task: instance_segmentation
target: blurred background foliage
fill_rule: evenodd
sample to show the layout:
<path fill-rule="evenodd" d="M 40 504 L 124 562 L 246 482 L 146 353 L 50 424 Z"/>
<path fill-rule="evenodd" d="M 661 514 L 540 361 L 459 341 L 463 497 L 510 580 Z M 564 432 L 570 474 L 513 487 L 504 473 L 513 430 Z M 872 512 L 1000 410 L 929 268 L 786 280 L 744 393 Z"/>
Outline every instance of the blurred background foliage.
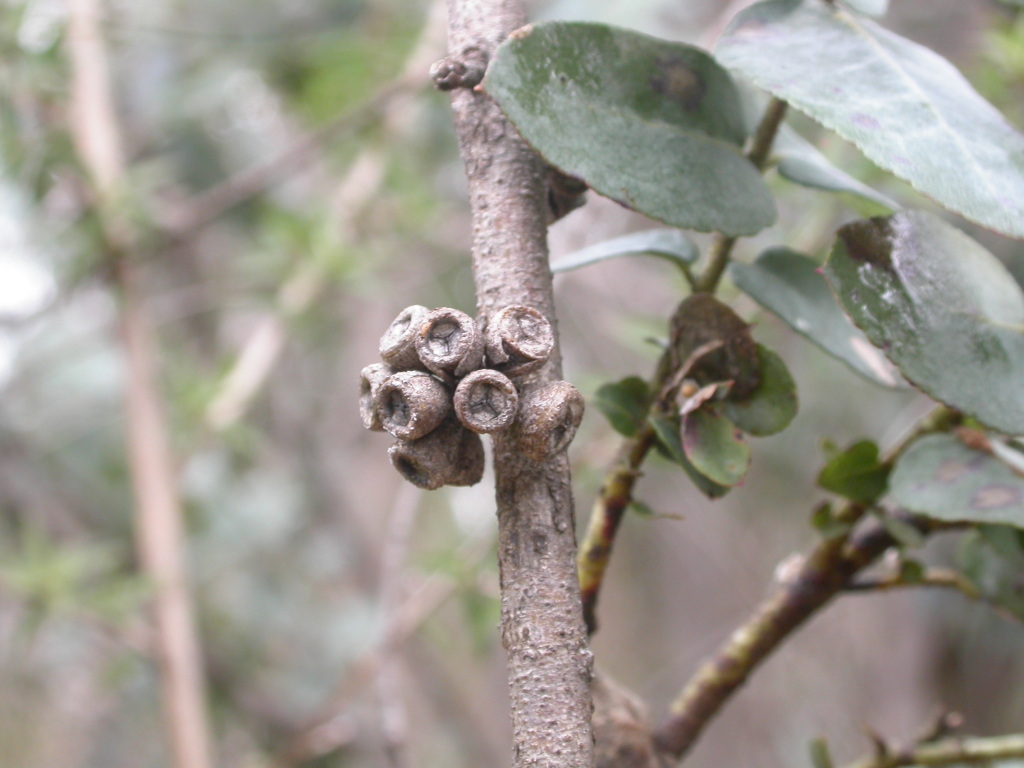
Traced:
<path fill-rule="evenodd" d="M 370 766 L 463 766 L 507 763 L 509 744 L 490 486 L 426 493 L 403 487 L 386 460 L 386 438 L 362 431 L 356 404 L 358 370 L 375 359 L 378 336 L 401 308 L 412 303 L 473 309 L 469 220 L 445 96 L 430 89 L 426 68 L 444 52 L 442 9 L 421 0 L 251 0 L 241 3 L 178 0 L 113 0 L 104 8 L 133 192 L 127 213 L 143 235 L 140 259 L 161 345 L 162 381 L 187 508 L 190 564 L 206 661 L 218 766 Z M 66 9 L 62 0 L 1 0 L 0 5 L 0 768 L 167 766 L 145 604 L 151 590 L 136 568 L 122 417 L 122 360 L 115 324 L 118 308 L 88 190 L 68 137 Z M 776 562 L 807 545 L 823 439 L 892 441 L 929 406 L 919 394 L 876 390 L 734 295 L 739 311 L 757 323 L 755 335 L 784 355 L 800 384 L 802 413 L 787 433 L 757 442 L 747 484 L 722 502 L 707 502 L 668 463 L 654 462 L 639 495 L 659 516 L 626 520 L 602 606 L 597 662 L 661 711 L 688 673 L 762 597 Z M 787 645 L 713 727 L 691 759 L 695 766 L 802 764 L 808 739 L 827 735 L 837 756 L 853 756 L 868 747 L 864 724 L 896 740 L 913 734 L 937 705 L 962 710 L 971 732 L 996 733 L 1024 722 L 1024 661 L 1021 628 L 955 596 L 905 593 L 875 598 L 847 597 Z M 556 284 L 568 376 L 590 397 L 603 382 L 651 370 L 668 315 L 683 293 L 682 281 L 660 262 L 615 260 L 559 277 Z M 886 23 L 951 57 L 1018 126 L 1024 125 L 1024 11 L 993 0 L 899 0 Z M 600 3 L 558 0 L 532 4 L 533 17 L 594 19 L 709 45 L 724 9 L 709 0 Z M 781 223 L 740 247 L 741 259 L 779 242 L 820 254 L 835 227 L 856 215 L 846 200 L 810 192 L 773 177 Z M 595 197 L 552 229 L 552 257 L 650 223 Z M 593 408 L 571 450 L 582 518 L 616 447 L 616 436 Z M 792 122 L 838 164 L 901 200 L 927 205 L 842 143 L 797 118 Z M 968 228 L 1024 278 L 1021 246 Z M 924 558 L 949 560 L 957 543 L 939 539 Z"/>

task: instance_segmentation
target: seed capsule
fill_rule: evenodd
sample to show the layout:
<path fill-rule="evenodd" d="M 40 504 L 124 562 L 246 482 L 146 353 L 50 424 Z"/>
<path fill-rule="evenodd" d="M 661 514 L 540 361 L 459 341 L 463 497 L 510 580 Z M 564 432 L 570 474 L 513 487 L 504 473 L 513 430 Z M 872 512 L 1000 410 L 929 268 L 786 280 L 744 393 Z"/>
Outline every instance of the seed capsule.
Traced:
<path fill-rule="evenodd" d="M 460 378 L 468 373 L 481 367 L 483 363 L 483 340 L 472 317 L 456 309 L 443 307 L 434 310 L 428 314 L 421 324 L 416 341 L 416 347 L 420 360 L 427 369 L 444 378 Z"/>
<path fill-rule="evenodd" d="M 486 355 L 491 366 L 511 376 L 519 376 L 538 369 L 547 361 L 554 347 L 554 334 L 551 325 L 545 316 L 534 308 L 522 305 L 510 305 L 501 309 L 490 319 L 486 333 Z"/>
<path fill-rule="evenodd" d="M 364 367 L 361 372 L 360 393 L 359 404 L 361 417 L 365 428 L 374 431 L 383 431 L 384 429 L 376 403 L 376 395 L 381 383 L 395 371 L 389 365 L 377 363 Z"/>
<path fill-rule="evenodd" d="M 381 358 L 396 370 L 425 369 L 416 350 L 416 341 L 422 324 L 429 313 L 428 308 L 418 305 L 412 305 L 402 310 L 381 337 L 379 348 Z"/>
<path fill-rule="evenodd" d="M 441 424 L 450 411 L 451 401 L 447 388 L 437 379 L 424 371 L 400 371 L 389 376 L 380 383 L 374 400 L 383 429 L 402 440 L 413 440 L 425 436 Z"/>
<path fill-rule="evenodd" d="M 461 380 L 455 391 L 453 399 L 455 412 L 460 422 L 470 430 L 477 433 L 494 433 L 505 429 L 512 424 L 516 416 L 519 397 L 515 386 L 507 376 L 492 369 L 479 369 L 468 374 Z"/>
<path fill-rule="evenodd" d="M 450 418 L 425 437 L 411 441 L 399 441 L 388 450 L 393 465 L 406 480 L 423 489 L 434 490 L 445 485 L 468 486 L 479 482 L 483 475 L 485 460 L 482 442 L 479 436 L 463 427 L 457 420 Z"/>
<path fill-rule="evenodd" d="M 556 381 L 540 387 L 521 398 L 516 424 L 520 439 L 519 444 L 524 454 L 533 460 L 540 462 L 568 447 L 575 435 L 584 413 L 584 399 L 575 387 L 566 381 Z"/>

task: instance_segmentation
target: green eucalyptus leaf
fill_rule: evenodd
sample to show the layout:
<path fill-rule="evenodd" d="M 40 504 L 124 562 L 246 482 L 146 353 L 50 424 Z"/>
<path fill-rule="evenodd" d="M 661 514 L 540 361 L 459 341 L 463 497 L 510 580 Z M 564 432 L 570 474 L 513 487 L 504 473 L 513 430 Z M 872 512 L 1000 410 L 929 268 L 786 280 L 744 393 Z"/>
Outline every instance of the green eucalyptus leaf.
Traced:
<path fill-rule="evenodd" d="M 560 171 L 585 181 L 592 189 L 634 210 L 674 226 L 737 236 L 754 234 L 775 221 L 773 197 L 756 169 L 739 151 L 746 134 L 738 96 L 729 74 L 701 49 L 600 24 L 569 22 L 547 22 L 524 27 L 499 46 L 482 86 L 496 101 L 527 142 Z"/>
<path fill-rule="evenodd" d="M 864 440 L 854 444 L 847 449 L 833 456 L 826 464 L 818 476 L 818 483 L 821 488 L 860 503 L 872 503 L 886 492 L 887 486 L 888 468 L 879 461 L 879 451 L 877 445 L 870 441 Z"/>
<path fill-rule="evenodd" d="M 987 425 L 1013 435 L 1024 432 L 1024 294 L 1002 263 L 961 231 L 926 212 L 903 212 L 890 217 L 855 222 L 840 229 L 825 268 L 827 277 L 853 321 L 897 365 L 906 378 L 933 397 L 971 415 Z"/>
<path fill-rule="evenodd" d="M 727 494 L 732 487 L 715 483 L 696 469 L 687 457 L 682 446 L 679 420 L 660 415 L 652 415 L 648 420 L 655 434 L 658 451 L 667 458 L 682 467 L 686 474 L 698 489 L 710 499 L 717 499 Z"/>
<path fill-rule="evenodd" d="M 596 406 L 608 419 L 614 429 L 625 437 L 632 437 L 644 421 L 650 401 L 650 391 L 647 383 L 638 377 L 627 377 L 621 381 L 602 385 L 596 392 Z"/>
<path fill-rule="evenodd" d="M 574 252 L 559 259 L 551 268 L 553 273 L 562 273 L 604 260 L 621 256 L 645 254 L 666 259 L 684 270 L 696 261 L 699 255 L 697 247 L 690 238 L 677 229 L 658 228 L 633 233 L 601 242 Z"/>
<path fill-rule="evenodd" d="M 958 522 L 993 523 L 1011 525 L 1024 528 L 1024 478 L 995 457 L 967 446 L 954 436 L 942 434 L 925 436 L 909 447 L 897 460 L 890 481 L 890 491 L 894 500 L 905 508 L 936 519 Z"/>
<path fill-rule="evenodd" d="M 986 600 L 1006 610 L 1020 620 L 1024 620 L 1024 568 L 1019 555 L 1009 554 L 993 545 L 988 536 L 988 529 L 1006 528 L 1002 526 L 980 526 L 963 537 L 957 555 L 957 566 Z"/>
<path fill-rule="evenodd" d="M 875 163 L 911 183 L 918 190 L 969 219 L 1009 236 L 1024 238 L 1024 137 L 991 105 L 979 96 L 953 65 L 935 53 L 829 3 L 794 0 L 766 0 L 739 13 L 716 48 L 716 57 L 729 67 L 743 73 L 758 85 L 854 143 Z"/>
<path fill-rule="evenodd" d="M 805 186 L 832 192 L 850 194 L 871 202 L 880 214 L 898 210 L 901 206 L 890 198 L 839 169 L 809 143 L 805 141 L 806 147 L 784 146 L 773 153 L 777 161 L 777 169 L 780 175 L 790 181 Z"/>
<path fill-rule="evenodd" d="M 886 358 L 844 314 L 820 271 L 821 267 L 815 260 L 784 248 L 773 248 L 761 254 L 753 264 L 733 263 L 730 267 L 730 276 L 738 287 L 801 334 L 869 380 L 884 386 L 897 387 L 902 385 L 901 377 Z"/>
<path fill-rule="evenodd" d="M 727 397 L 721 405 L 723 414 L 744 432 L 756 436 L 766 436 L 778 433 L 785 429 L 796 415 L 798 408 L 796 385 L 785 363 L 775 352 L 757 343 L 757 350 L 760 363 L 760 384 L 750 397 L 739 402 Z"/>
<path fill-rule="evenodd" d="M 713 482 L 723 486 L 734 486 L 741 482 L 750 465 L 750 450 L 742 433 L 731 420 L 713 408 L 702 408 L 683 417 L 681 431 L 683 450 L 695 469 Z"/>

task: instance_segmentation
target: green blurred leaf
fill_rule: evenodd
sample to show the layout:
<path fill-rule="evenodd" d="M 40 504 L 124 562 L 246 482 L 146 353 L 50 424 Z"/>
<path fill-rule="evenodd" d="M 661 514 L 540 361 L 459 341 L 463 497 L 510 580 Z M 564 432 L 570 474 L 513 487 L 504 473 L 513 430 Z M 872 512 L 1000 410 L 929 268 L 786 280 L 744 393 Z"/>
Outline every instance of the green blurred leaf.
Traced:
<path fill-rule="evenodd" d="M 634 436 L 646 417 L 650 401 L 650 394 L 648 384 L 638 377 L 628 377 L 620 381 L 602 385 L 596 392 L 596 406 L 606 417 L 616 431 L 627 437 Z"/>
<path fill-rule="evenodd" d="M 872 503 L 886 492 L 888 468 L 881 464 L 877 445 L 871 441 L 865 440 L 856 443 L 831 458 L 819 474 L 817 482 L 821 488 L 860 503 Z"/>
<path fill-rule="evenodd" d="M 813 768 L 834 768 L 834 764 L 830 752 L 827 741 L 823 738 L 815 738 L 809 744 L 809 749 L 810 757 Z"/>
<path fill-rule="evenodd" d="M 733 486 L 741 482 L 750 465 L 750 450 L 742 433 L 732 421 L 714 409 L 705 407 L 684 416 L 682 422 L 682 443 L 685 454 L 697 471 L 712 481 L 723 486 Z"/>
<path fill-rule="evenodd" d="M 1019 555 L 1006 557 L 1005 553 L 994 547 L 984 531 L 989 528 L 1003 528 L 1000 526 L 982 526 L 964 535 L 957 553 L 957 566 L 985 599 L 1006 610 L 1018 619 L 1024 621 L 1024 568 Z"/>
<path fill-rule="evenodd" d="M 746 134 L 737 93 L 730 77 L 708 54 L 692 46 L 660 40 L 626 30 L 591 23 L 549 22 L 525 27 L 502 44 L 491 62 L 482 87 L 493 96 L 524 138 L 551 164 L 623 205 L 674 226 L 737 236 L 754 234 L 775 221 L 774 202 L 758 171 L 739 151 Z"/>
<path fill-rule="evenodd" d="M 820 265 L 813 259 L 784 248 L 774 248 L 763 252 L 753 264 L 733 263 L 730 267 L 730 276 L 738 287 L 801 334 L 869 380 L 888 387 L 900 386 L 901 378 L 882 352 L 872 345 L 864 335 L 843 312 L 820 271 Z"/>
<path fill-rule="evenodd" d="M 956 522 L 999 523 L 1024 528 L 1024 478 L 991 455 L 968 447 L 954 436 L 942 434 L 925 436 L 908 448 L 897 460 L 890 481 L 890 489 L 893 499 L 903 507 L 932 518 Z"/>
<path fill-rule="evenodd" d="M 698 258 L 699 252 L 693 241 L 677 229 L 658 228 L 632 233 L 592 245 L 570 254 L 558 260 L 551 268 L 553 273 L 561 273 L 611 258 L 628 255 L 649 255 L 666 259 L 684 270 Z"/>
<path fill-rule="evenodd" d="M 757 348 L 760 365 L 760 384 L 750 397 L 741 401 L 735 401 L 727 397 L 721 405 L 723 414 L 744 432 L 756 436 L 766 436 L 778 433 L 785 429 L 797 414 L 798 404 L 796 385 L 784 361 L 774 352 L 759 344 Z"/>
<path fill-rule="evenodd" d="M 680 422 L 676 419 L 671 419 L 661 415 L 653 415 L 648 419 L 657 439 L 657 447 L 660 453 L 670 460 L 682 467 L 695 486 L 710 499 L 722 498 L 732 487 L 715 483 L 696 469 L 687 457 L 683 449 L 680 434 Z"/>
<path fill-rule="evenodd" d="M 1009 236 L 1024 238 L 1024 138 L 997 110 L 982 98 L 950 63 L 934 52 L 828 3 L 793 0 L 770 0 L 754 5 L 737 16 L 715 49 L 719 60 L 855 144 L 874 162 L 911 183 L 915 188 L 965 217 Z"/>
<path fill-rule="evenodd" d="M 919 583 L 924 579 L 925 573 L 925 567 L 918 561 L 909 559 L 905 559 L 900 561 L 900 578 L 903 583 Z"/>
<path fill-rule="evenodd" d="M 968 236 L 933 215 L 923 212 L 903 212 L 890 217 L 855 222 L 840 229 L 825 268 L 828 278 L 848 314 L 874 344 L 882 349 L 910 381 L 938 400 L 966 412 L 990 426 L 1011 434 L 1024 434 L 1024 294 L 1000 261 Z"/>

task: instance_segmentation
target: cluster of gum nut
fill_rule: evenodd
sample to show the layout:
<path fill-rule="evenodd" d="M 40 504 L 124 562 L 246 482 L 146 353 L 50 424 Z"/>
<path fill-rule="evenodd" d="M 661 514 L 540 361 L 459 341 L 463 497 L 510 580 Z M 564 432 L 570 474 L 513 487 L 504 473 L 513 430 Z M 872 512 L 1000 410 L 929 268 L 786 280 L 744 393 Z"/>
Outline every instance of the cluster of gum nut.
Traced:
<path fill-rule="evenodd" d="M 515 430 L 517 450 L 528 459 L 539 462 L 568 447 L 583 416 L 583 397 L 570 383 L 561 380 L 523 389 L 522 384 L 548 360 L 554 346 L 554 333 L 548 320 L 536 309 L 521 305 L 507 306 L 496 312 L 485 326 L 459 310 L 444 307 L 431 310 L 417 305 L 403 309 L 380 338 L 381 363 L 370 364 L 361 371 L 360 413 L 366 429 L 388 432 L 398 440 L 388 451 L 392 464 L 405 479 L 426 490 L 448 485 L 473 485 L 481 479 L 484 469 L 484 452 L 480 435 Z"/>

